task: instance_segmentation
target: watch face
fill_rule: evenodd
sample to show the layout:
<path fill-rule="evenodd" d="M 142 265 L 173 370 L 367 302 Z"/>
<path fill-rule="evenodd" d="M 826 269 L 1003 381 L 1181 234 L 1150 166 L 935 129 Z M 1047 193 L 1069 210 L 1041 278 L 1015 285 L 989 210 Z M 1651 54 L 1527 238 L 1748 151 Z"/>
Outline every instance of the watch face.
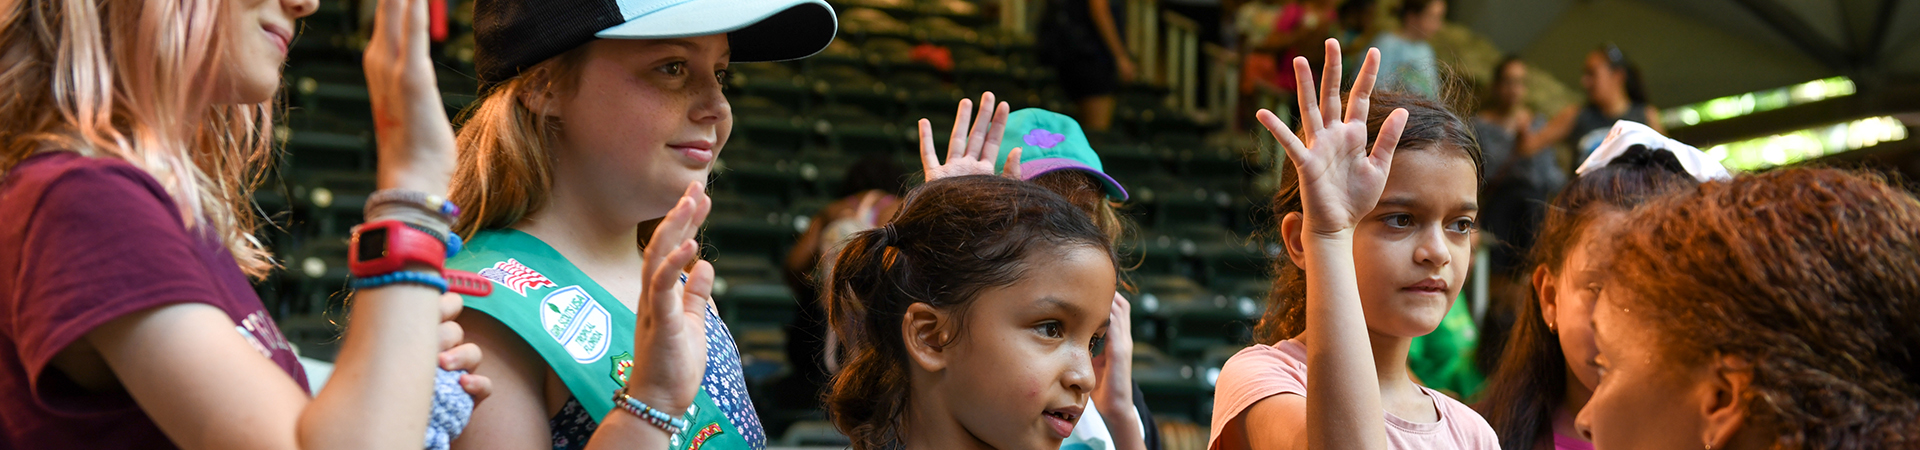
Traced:
<path fill-rule="evenodd" d="M 389 230 L 385 228 L 375 228 L 377 229 L 363 230 L 356 239 L 358 246 L 357 250 L 358 262 L 366 262 L 380 259 L 386 256 L 387 242 Z"/>

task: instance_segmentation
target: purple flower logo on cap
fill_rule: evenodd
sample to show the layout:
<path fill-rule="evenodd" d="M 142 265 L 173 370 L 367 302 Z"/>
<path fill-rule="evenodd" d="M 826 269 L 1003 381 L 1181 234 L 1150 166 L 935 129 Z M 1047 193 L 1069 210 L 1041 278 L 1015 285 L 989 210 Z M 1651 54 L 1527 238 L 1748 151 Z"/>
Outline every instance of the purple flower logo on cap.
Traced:
<path fill-rule="evenodd" d="M 1066 140 L 1066 136 L 1062 134 L 1054 133 L 1047 130 L 1035 128 L 1023 137 L 1024 142 L 1029 145 L 1036 146 L 1041 148 L 1050 149 L 1060 144 Z"/>

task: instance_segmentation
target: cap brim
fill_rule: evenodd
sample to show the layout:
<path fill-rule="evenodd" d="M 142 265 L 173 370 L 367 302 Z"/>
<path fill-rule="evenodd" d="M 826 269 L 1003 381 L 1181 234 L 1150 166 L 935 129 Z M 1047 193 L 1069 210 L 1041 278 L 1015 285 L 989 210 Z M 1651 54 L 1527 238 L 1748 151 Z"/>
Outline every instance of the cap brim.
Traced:
<path fill-rule="evenodd" d="M 702 36 L 727 33 L 734 62 L 782 61 L 807 57 L 822 51 L 833 39 L 837 31 L 837 17 L 825 0 L 729 0 L 725 1 L 692 1 L 666 7 L 646 14 L 627 22 L 596 32 L 595 37 L 606 39 L 666 39 Z"/>
<path fill-rule="evenodd" d="M 1045 158 L 1023 161 L 1020 165 L 1022 179 L 1031 180 L 1047 173 L 1062 170 L 1079 170 L 1089 173 L 1103 184 L 1108 198 L 1117 201 L 1124 201 L 1128 199 L 1129 195 L 1120 184 L 1102 171 L 1094 169 L 1079 161 L 1066 158 Z"/>

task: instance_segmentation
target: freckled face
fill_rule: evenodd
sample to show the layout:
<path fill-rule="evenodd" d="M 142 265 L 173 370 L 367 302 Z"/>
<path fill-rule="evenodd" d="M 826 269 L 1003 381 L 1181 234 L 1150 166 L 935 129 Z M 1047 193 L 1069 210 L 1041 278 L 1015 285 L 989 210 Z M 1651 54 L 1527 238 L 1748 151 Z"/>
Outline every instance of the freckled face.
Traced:
<path fill-rule="evenodd" d="M 1468 273 L 1477 211 L 1478 186 L 1473 166 L 1461 151 L 1450 149 L 1402 149 L 1395 153 L 1387 183 L 1380 202 L 1356 228 L 1354 243 L 1356 269 L 1366 322 L 1374 332 L 1401 337 L 1417 337 L 1433 332 L 1458 295 Z"/>
<path fill-rule="evenodd" d="M 947 372 L 935 388 L 964 430 L 995 449 L 1057 449 L 1086 406 L 1095 380 L 1091 364 L 1092 350 L 1102 345 L 1115 289 L 1115 268 L 1105 253 L 1084 246 L 1057 251 L 1036 251 L 1028 259 L 1029 274 L 1018 283 L 982 292 L 967 310 L 966 330 L 952 347 Z"/>
<path fill-rule="evenodd" d="M 631 206 L 642 213 L 641 220 L 663 217 L 692 181 L 705 181 L 732 128 L 731 109 L 720 84 L 730 64 L 730 47 L 724 34 L 677 39 L 645 40 L 600 39 L 589 42 L 574 93 L 558 105 L 557 117 L 561 119 L 560 149 L 555 158 L 555 183 L 579 183 L 582 187 L 567 191 L 606 196 L 599 204 Z"/>

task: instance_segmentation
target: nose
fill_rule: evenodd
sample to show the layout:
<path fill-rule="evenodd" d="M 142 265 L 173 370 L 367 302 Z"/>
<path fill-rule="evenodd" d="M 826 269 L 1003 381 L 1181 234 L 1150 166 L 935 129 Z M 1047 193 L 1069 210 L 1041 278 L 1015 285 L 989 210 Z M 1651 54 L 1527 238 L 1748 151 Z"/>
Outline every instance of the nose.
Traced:
<path fill-rule="evenodd" d="M 1425 231 L 1420 233 L 1414 254 L 1415 263 L 1436 267 L 1444 267 L 1449 264 L 1452 255 L 1448 246 L 1446 231 L 1435 227 L 1430 227 Z"/>
<path fill-rule="evenodd" d="M 1588 407 L 1584 407 L 1577 413 L 1575 424 L 1576 431 L 1585 439 L 1589 441 L 1593 441 L 1590 422 L 1591 402 Z"/>
<path fill-rule="evenodd" d="M 283 9 L 291 19 L 297 20 L 311 15 L 317 11 L 318 5 L 318 0 L 282 0 Z"/>
<path fill-rule="evenodd" d="M 703 81 L 695 98 L 693 107 L 689 110 L 689 119 L 698 124 L 709 125 L 725 122 L 731 120 L 731 107 L 724 94 L 724 87 L 717 76 L 696 77 Z"/>
<path fill-rule="evenodd" d="M 1097 381 L 1092 364 L 1092 357 L 1090 349 L 1083 348 L 1075 350 L 1072 364 L 1068 367 L 1062 378 L 1062 382 L 1068 390 L 1078 396 L 1085 396 L 1090 394 Z"/>

